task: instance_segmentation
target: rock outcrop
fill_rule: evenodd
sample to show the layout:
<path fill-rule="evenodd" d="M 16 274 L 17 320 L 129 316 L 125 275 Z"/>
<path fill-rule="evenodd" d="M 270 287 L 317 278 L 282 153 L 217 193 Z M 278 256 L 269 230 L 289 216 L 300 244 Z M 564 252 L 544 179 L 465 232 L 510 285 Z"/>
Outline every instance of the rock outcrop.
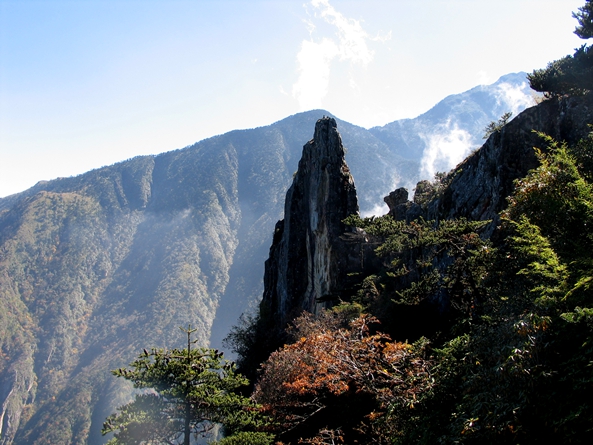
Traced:
<path fill-rule="evenodd" d="M 550 99 L 524 111 L 506 125 L 498 132 L 493 133 L 481 148 L 467 158 L 448 174 L 443 183 L 438 184 L 421 181 L 417 186 L 413 202 L 407 201 L 404 189 L 398 189 L 385 198 L 390 210 L 391 215 L 400 220 L 412 220 L 420 216 L 428 220 L 437 220 L 463 217 L 473 220 L 494 220 L 484 235 L 490 236 L 496 226 L 499 214 L 507 205 L 507 198 L 513 193 L 514 181 L 525 176 L 529 170 L 537 167 L 538 163 L 533 147 L 545 148 L 545 142 L 537 133 L 544 133 L 559 141 L 565 141 L 571 145 L 585 137 L 592 130 L 588 125 L 593 123 L 593 93 L 585 96 Z"/>
<path fill-rule="evenodd" d="M 558 140 L 573 144 L 585 137 L 592 130 L 588 125 L 593 123 L 593 93 L 585 96 L 547 100 L 536 106 L 526 110 L 497 132 L 491 135 L 481 149 L 465 160 L 454 170 L 450 183 L 446 188 L 435 212 L 441 218 L 465 217 L 475 220 L 496 219 L 498 213 L 507 206 L 507 198 L 513 192 L 515 180 L 524 177 L 530 169 L 535 168 L 538 164 L 533 147 L 545 148 L 545 141 L 535 132 L 542 132 Z"/>
<path fill-rule="evenodd" d="M 286 195 L 284 219 L 277 223 L 269 258 L 265 263 L 264 290 L 262 305 L 276 323 L 282 324 L 303 310 L 315 313 L 324 307 L 330 306 L 349 284 L 348 274 L 363 267 L 362 245 L 356 233 L 342 223 L 343 218 L 358 212 L 357 197 L 353 179 L 344 159 L 344 150 L 336 122 L 333 118 L 324 117 L 316 122 L 314 138 L 305 145 L 293 182 Z M 344 236 L 349 231 L 351 236 Z"/>

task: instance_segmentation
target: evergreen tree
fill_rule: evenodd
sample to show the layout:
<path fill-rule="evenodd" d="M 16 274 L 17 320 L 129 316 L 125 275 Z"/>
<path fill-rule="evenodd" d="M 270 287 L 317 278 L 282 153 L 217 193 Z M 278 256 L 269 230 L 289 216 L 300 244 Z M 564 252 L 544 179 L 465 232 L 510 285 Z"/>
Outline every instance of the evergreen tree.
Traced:
<path fill-rule="evenodd" d="M 587 0 L 584 6 L 579 8 L 579 12 L 574 12 L 572 17 L 576 18 L 579 23 L 574 32 L 578 36 L 583 39 L 588 39 L 593 37 L 593 0 Z"/>
<path fill-rule="evenodd" d="M 216 425 L 222 425 L 229 436 L 239 433 L 241 438 L 252 437 L 252 443 L 265 444 L 272 442 L 270 435 L 245 431 L 261 426 L 265 423 L 256 404 L 238 393 L 238 389 L 248 384 L 247 379 L 235 372 L 234 364 L 223 359 L 223 355 L 216 350 L 203 348 L 192 348 L 191 335 L 196 329 L 187 328 L 187 348 L 167 350 L 159 349 L 144 350 L 137 359 L 130 364 L 131 369 L 122 368 L 112 371 L 114 375 L 132 381 L 135 387 L 149 389 L 135 396 L 134 401 L 119 408 L 118 412 L 108 417 L 103 426 L 103 434 L 114 433 L 114 438 L 109 441 L 109 445 L 178 444 L 190 445 L 191 437 L 207 437 Z"/>
<path fill-rule="evenodd" d="M 543 92 L 546 97 L 585 94 L 593 89 L 593 50 L 591 46 L 584 45 L 575 50 L 574 56 L 569 55 L 563 58 L 549 63 L 545 69 L 539 69 L 528 75 L 531 88 L 536 91 Z M 593 38 L 593 4 L 590 0 L 586 0 L 586 4 L 572 15 L 579 23 L 575 30 L 575 34 L 584 39 Z"/>

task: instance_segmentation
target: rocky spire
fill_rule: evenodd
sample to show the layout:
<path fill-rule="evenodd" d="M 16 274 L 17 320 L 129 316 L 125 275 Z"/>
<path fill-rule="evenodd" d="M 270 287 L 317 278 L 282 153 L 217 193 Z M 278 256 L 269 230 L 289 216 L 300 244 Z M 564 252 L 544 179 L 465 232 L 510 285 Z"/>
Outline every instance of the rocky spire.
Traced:
<path fill-rule="evenodd" d="M 344 150 L 336 122 L 333 118 L 324 117 L 316 122 L 314 138 L 305 145 L 293 182 L 286 195 L 284 218 L 276 224 L 273 243 L 270 249 L 270 255 L 265 265 L 264 292 L 262 307 L 278 323 L 282 324 L 303 310 L 315 313 L 323 307 L 331 306 L 348 281 L 347 276 L 352 263 L 360 262 L 352 248 L 354 244 L 347 241 L 342 235 L 349 230 L 341 221 L 348 216 L 359 211 L 354 182 L 344 158 Z"/>

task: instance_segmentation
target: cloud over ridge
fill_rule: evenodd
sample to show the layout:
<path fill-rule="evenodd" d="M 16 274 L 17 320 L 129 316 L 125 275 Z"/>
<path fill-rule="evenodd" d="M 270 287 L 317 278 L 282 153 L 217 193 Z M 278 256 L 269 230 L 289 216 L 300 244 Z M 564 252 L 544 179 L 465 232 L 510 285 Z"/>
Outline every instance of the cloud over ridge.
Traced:
<path fill-rule="evenodd" d="M 464 159 L 471 150 L 472 146 L 472 137 L 469 132 L 463 129 L 459 128 L 457 122 L 453 122 L 449 119 L 446 123 L 439 125 L 429 134 L 420 134 L 420 137 L 424 140 L 426 144 L 421 161 L 420 173 L 420 177 L 425 178 L 433 178 L 437 172 L 447 172 Z"/>

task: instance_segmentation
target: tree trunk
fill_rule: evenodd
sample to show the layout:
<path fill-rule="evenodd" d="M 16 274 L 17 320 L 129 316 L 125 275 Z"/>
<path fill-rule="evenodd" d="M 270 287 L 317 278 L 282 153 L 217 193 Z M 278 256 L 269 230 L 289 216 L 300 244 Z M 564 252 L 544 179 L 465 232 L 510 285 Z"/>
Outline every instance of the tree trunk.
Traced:
<path fill-rule="evenodd" d="M 184 445 L 190 445 L 190 431 L 191 409 L 191 405 L 189 401 L 186 401 L 185 406 L 185 412 L 184 439 Z"/>

